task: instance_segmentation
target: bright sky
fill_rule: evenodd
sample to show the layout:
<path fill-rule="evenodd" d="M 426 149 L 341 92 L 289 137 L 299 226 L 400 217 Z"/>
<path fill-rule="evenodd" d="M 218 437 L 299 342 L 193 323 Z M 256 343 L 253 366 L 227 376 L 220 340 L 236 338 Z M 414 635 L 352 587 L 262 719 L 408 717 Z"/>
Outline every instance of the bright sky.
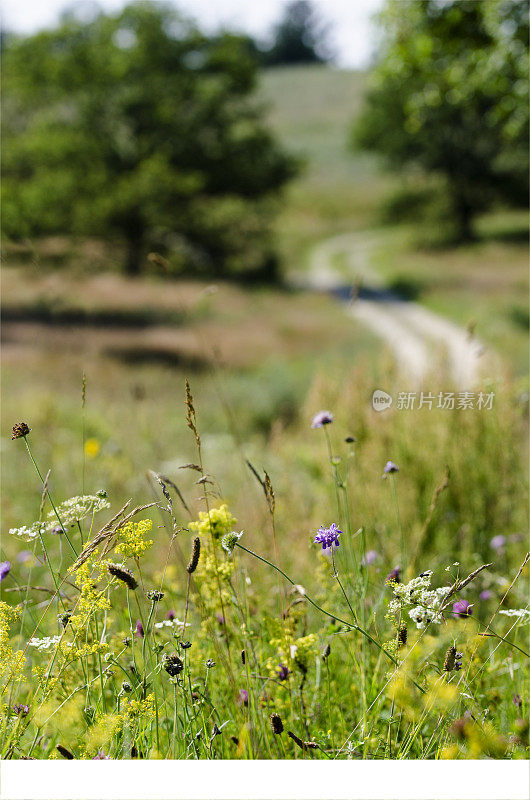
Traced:
<path fill-rule="evenodd" d="M 369 61 L 373 46 L 374 32 L 370 17 L 383 5 L 383 0 L 315 0 L 314 5 L 319 9 L 321 17 L 330 23 L 330 39 L 337 54 L 337 64 L 342 67 L 356 68 L 365 66 Z M 214 30 L 220 26 L 245 31 L 259 38 L 265 38 L 271 27 L 280 16 L 287 0 L 172 0 L 185 13 L 196 18 L 202 28 L 208 31 Z M 3 29 L 22 33 L 31 33 L 42 28 L 53 26 L 64 7 L 93 7 L 93 0 L 79 0 L 73 3 L 66 0 L 0 0 Z M 123 0 L 99 0 L 99 5 L 106 11 L 116 11 L 126 4 Z"/>

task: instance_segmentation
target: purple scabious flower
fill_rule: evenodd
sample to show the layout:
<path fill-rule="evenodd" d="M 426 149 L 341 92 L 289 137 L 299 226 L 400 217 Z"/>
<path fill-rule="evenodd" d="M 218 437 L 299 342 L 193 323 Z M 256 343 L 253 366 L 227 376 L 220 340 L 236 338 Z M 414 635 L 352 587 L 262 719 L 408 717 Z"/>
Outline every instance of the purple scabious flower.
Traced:
<path fill-rule="evenodd" d="M 109 760 L 111 756 L 106 755 L 103 750 L 99 750 L 97 754 L 92 760 Z"/>
<path fill-rule="evenodd" d="M 496 535 L 491 539 L 490 543 L 490 547 L 495 550 L 501 550 L 505 545 L 507 540 L 505 536 L 501 535 Z"/>
<path fill-rule="evenodd" d="M 277 670 L 278 680 L 283 681 L 287 679 L 290 672 L 287 666 L 281 663 L 277 665 Z"/>
<path fill-rule="evenodd" d="M 464 618 L 470 616 L 472 613 L 472 607 L 470 603 L 466 600 L 457 600 L 453 605 L 453 616 L 456 618 Z"/>
<path fill-rule="evenodd" d="M 401 570 L 399 566 L 395 566 L 388 574 L 386 577 L 386 582 L 390 582 L 391 581 L 396 583 L 400 583 L 400 574 Z"/>
<path fill-rule="evenodd" d="M 29 705 L 21 704 L 16 703 L 18 704 L 14 704 L 13 708 L 13 712 L 17 715 L 21 717 L 26 717 L 29 712 Z"/>
<path fill-rule="evenodd" d="M 135 635 L 139 638 L 144 638 L 145 632 L 144 634 L 144 629 L 141 621 L 137 620 L 135 627 Z"/>
<path fill-rule="evenodd" d="M 311 429 L 320 428 L 327 424 L 333 423 L 333 416 L 331 412 L 327 411 L 320 411 L 314 416 L 311 425 Z"/>
<path fill-rule="evenodd" d="M 494 596 L 492 592 L 490 590 L 486 589 L 479 594 L 479 598 L 484 601 L 486 601 L 490 599 Z"/>
<path fill-rule="evenodd" d="M 333 547 L 339 547 L 339 541 L 338 539 L 339 535 L 343 533 L 334 522 L 328 528 L 320 527 L 314 539 L 314 543 L 318 543 L 322 544 L 322 550 L 324 551 L 333 549 Z"/>
<path fill-rule="evenodd" d="M 384 468 L 384 473 L 385 475 L 397 472 L 399 471 L 399 467 L 393 462 L 389 460 L 386 464 Z"/>
<path fill-rule="evenodd" d="M 0 562 L 0 583 L 5 578 L 6 578 L 10 571 L 11 567 L 11 565 L 9 561 L 4 561 L 6 562 Z"/>
<path fill-rule="evenodd" d="M 360 562 L 364 566 L 368 566 L 374 563 L 378 559 L 379 555 L 376 550 L 368 550 Z"/>
<path fill-rule="evenodd" d="M 248 691 L 244 689 L 240 689 L 239 693 L 238 702 L 241 705 L 248 706 L 249 700 L 249 696 Z"/>

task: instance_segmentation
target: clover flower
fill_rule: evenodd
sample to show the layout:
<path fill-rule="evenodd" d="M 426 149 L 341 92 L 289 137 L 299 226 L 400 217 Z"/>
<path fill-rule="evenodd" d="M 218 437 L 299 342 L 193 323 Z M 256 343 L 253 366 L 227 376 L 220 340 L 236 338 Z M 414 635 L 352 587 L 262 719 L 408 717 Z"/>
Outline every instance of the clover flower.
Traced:
<path fill-rule="evenodd" d="M 375 562 L 378 559 L 379 555 L 376 550 L 368 550 L 360 563 L 364 566 L 369 566 Z"/>
<path fill-rule="evenodd" d="M 338 527 L 336 523 L 332 523 L 328 528 L 320 527 L 313 541 L 316 543 L 322 544 L 322 550 L 324 551 L 328 550 L 332 551 L 333 547 L 339 547 L 340 545 L 338 538 L 343 532 Z"/>
<path fill-rule="evenodd" d="M 278 680 L 283 681 L 287 679 L 290 673 L 290 671 L 287 666 L 281 663 L 277 666 L 277 672 Z"/>
<path fill-rule="evenodd" d="M 399 471 L 399 467 L 393 462 L 389 460 L 386 464 L 384 468 L 384 475 L 391 474 Z"/>
<path fill-rule="evenodd" d="M 400 576 L 401 570 L 399 566 L 395 566 L 388 574 L 386 577 L 386 582 L 389 583 L 389 582 L 400 583 Z"/>
<path fill-rule="evenodd" d="M 11 565 L 9 561 L 3 561 L 5 562 L 0 562 L 0 582 L 4 580 L 4 578 L 6 578 L 10 571 L 11 567 Z"/>
<path fill-rule="evenodd" d="M 238 541 L 241 537 L 243 535 L 243 531 L 239 532 L 240 533 L 233 531 L 229 533 L 222 537 L 221 544 L 224 550 L 231 556 Z"/>
<path fill-rule="evenodd" d="M 470 616 L 472 613 L 472 607 L 470 603 L 466 600 L 457 600 L 453 605 L 453 616 L 456 618 L 464 618 Z"/>
<path fill-rule="evenodd" d="M 327 424 L 331 424 L 333 421 L 333 414 L 329 411 L 321 411 L 314 415 L 311 425 L 312 429 L 320 428 Z"/>
<path fill-rule="evenodd" d="M 249 702 L 249 695 L 248 691 L 244 689 L 240 689 L 238 697 L 238 703 L 241 705 L 248 706 Z"/>
<path fill-rule="evenodd" d="M 490 544 L 491 548 L 498 551 L 503 549 L 506 544 L 506 537 L 502 535 L 496 535 L 491 539 Z"/>

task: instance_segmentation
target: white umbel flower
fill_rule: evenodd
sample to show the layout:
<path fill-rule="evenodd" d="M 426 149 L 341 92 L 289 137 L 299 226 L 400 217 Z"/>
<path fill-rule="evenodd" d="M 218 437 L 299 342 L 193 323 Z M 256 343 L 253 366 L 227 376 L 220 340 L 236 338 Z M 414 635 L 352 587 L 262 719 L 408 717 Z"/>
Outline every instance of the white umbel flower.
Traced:
<path fill-rule="evenodd" d="M 102 510 L 109 508 L 110 504 L 105 497 L 99 495 L 91 495 L 77 496 L 70 498 L 57 506 L 57 516 L 54 511 L 50 511 L 48 515 L 49 519 L 54 520 L 59 517 L 63 525 L 72 525 Z"/>
<path fill-rule="evenodd" d="M 45 637 L 40 639 L 35 637 L 30 640 L 28 644 L 32 647 L 36 647 L 39 651 L 48 650 L 56 646 L 61 639 L 61 635 L 55 635 L 57 636 Z"/>

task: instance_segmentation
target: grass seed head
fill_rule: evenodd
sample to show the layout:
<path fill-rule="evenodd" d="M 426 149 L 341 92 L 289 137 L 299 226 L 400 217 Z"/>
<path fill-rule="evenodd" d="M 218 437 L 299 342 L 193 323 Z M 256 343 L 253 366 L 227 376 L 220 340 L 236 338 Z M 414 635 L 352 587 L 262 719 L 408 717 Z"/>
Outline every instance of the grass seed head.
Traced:
<path fill-rule="evenodd" d="M 186 568 L 188 573 L 191 574 L 195 571 L 198 565 L 200 556 L 200 537 L 195 537 L 193 541 L 191 555 L 190 560 Z"/>

